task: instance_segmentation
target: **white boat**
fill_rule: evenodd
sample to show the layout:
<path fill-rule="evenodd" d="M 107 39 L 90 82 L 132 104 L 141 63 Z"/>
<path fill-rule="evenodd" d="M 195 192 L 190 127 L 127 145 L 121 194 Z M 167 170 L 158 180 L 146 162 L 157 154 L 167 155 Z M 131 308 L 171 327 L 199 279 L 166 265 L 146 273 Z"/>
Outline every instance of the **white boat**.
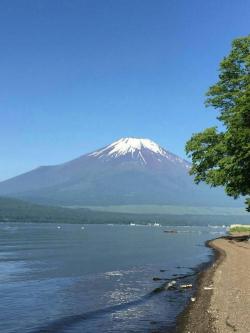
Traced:
<path fill-rule="evenodd" d="M 153 225 L 153 226 L 158 227 L 162 226 L 160 224 L 155 222 Z"/>
<path fill-rule="evenodd" d="M 134 223 L 130 223 L 130 226 L 136 226 L 136 224 Z"/>

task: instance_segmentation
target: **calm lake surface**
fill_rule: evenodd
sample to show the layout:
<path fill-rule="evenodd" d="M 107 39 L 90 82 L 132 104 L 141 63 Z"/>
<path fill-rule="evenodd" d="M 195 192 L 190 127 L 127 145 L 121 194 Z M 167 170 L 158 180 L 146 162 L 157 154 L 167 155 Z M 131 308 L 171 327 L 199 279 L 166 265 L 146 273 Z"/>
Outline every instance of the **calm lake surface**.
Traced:
<path fill-rule="evenodd" d="M 176 279 L 176 275 L 192 274 L 199 264 L 209 261 L 212 251 L 204 246 L 204 241 L 220 236 L 226 229 L 219 227 L 172 227 L 179 232 L 175 234 L 164 233 L 169 227 L 130 226 L 116 225 L 84 225 L 28 224 L 0 223 L 0 333 L 58 332 L 58 333 L 137 332 L 166 331 L 175 324 L 176 315 L 182 310 L 191 295 L 191 291 L 164 291 L 157 293 L 151 292 L 162 285 L 165 281 L 153 281 L 153 277 Z M 186 283 L 195 281 L 193 276 L 180 281 Z"/>

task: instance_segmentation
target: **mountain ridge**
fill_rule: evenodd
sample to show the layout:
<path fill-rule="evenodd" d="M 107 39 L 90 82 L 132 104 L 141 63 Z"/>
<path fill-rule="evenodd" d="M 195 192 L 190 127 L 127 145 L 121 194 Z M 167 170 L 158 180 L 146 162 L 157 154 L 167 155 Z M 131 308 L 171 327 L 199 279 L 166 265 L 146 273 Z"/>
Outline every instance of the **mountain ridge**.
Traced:
<path fill-rule="evenodd" d="M 40 203 L 50 203 L 64 205 L 99 205 L 122 204 L 160 204 L 195 205 L 235 205 L 234 201 L 226 197 L 221 189 L 211 189 L 203 184 L 196 186 L 188 173 L 191 164 L 183 159 L 163 148 L 150 139 L 128 137 L 120 139 L 102 148 L 67 162 L 53 166 L 43 166 L 0 183 L 0 194 L 29 200 Z"/>

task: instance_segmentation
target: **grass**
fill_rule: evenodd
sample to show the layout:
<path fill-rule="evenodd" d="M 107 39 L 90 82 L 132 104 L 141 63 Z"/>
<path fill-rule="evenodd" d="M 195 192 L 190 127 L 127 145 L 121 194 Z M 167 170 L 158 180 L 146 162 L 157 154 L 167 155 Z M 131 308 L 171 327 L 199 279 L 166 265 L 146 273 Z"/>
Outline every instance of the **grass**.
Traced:
<path fill-rule="evenodd" d="M 240 233 L 244 232 L 248 233 L 246 232 L 250 233 L 250 225 L 233 225 L 232 227 L 231 225 L 229 232 L 232 233 Z"/>

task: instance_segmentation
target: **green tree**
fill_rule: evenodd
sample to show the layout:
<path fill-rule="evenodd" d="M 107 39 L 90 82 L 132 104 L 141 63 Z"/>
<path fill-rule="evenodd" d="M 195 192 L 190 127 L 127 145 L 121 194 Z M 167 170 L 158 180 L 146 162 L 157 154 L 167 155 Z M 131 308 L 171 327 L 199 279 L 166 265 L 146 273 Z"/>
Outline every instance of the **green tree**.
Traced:
<path fill-rule="evenodd" d="M 202 132 L 193 134 L 191 138 L 186 145 L 186 152 L 191 159 L 193 164 L 190 173 L 195 176 L 195 182 L 198 183 L 204 181 L 214 187 L 219 186 L 224 186 L 227 194 L 235 198 L 250 195 L 250 35 L 246 37 L 235 39 L 232 43 L 232 49 L 228 56 L 224 58 L 220 65 L 219 79 L 217 83 L 209 88 L 205 105 L 217 109 L 219 114 L 217 118 L 223 125 L 221 131 L 216 127 L 207 128 Z M 250 212 L 250 198 L 246 199 L 247 210 Z"/>

